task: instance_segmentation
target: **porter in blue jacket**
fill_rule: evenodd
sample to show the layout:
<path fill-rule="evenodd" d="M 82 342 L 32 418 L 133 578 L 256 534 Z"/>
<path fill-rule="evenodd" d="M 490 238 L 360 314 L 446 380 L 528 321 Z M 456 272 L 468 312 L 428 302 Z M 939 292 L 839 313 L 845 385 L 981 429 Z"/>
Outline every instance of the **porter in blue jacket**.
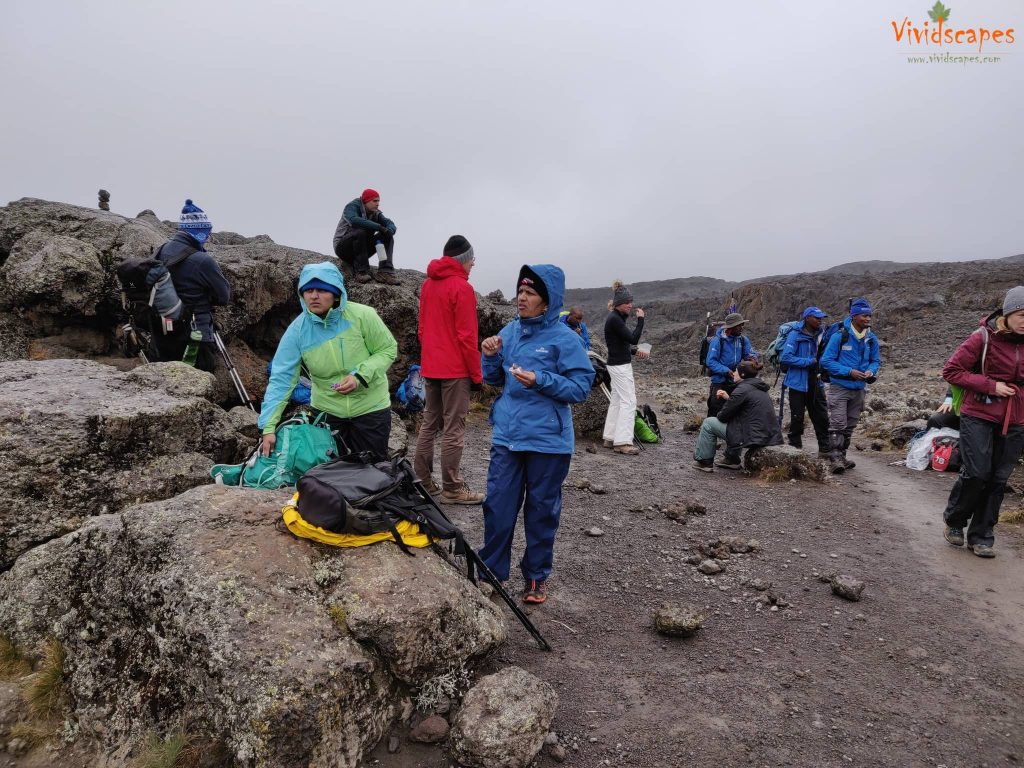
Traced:
<path fill-rule="evenodd" d="M 491 411 L 492 443 L 484 509 L 485 541 L 479 555 L 502 582 L 509 578 L 512 540 L 520 507 L 523 513 L 526 547 L 520 566 L 526 585 L 524 601 L 542 603 L 546 596 L 545 583 L 552 569 L 553 547 L 561 513 L 561 486 L 567 474 L 575 442 L 570 404 L 586 400 L 596 375 L 578 335 L 558 320 L 564 294 L 564 272 L 553 264 L 522 267 L 517 286 L 518 317 L 483 343 L 482 370 L 485 383 L 503 388 Z"/>

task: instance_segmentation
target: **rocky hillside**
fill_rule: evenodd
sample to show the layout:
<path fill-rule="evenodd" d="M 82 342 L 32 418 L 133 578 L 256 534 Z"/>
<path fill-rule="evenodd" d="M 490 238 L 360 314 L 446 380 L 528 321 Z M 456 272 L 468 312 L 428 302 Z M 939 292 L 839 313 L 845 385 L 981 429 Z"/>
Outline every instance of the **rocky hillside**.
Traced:
<path fill-rule="evenodd" d="M 646 306 L 656 301 L 669 302 L 718 297 L 726 294 L 740 284 L 714 278 L 697 276 L 692 277 L 634 283 L 629 284 L 635 295 L 639 306 Z M 599 326 L 607 311 L 607 302 L 611 297 L 611 285 L 591 288 L 571 288 L 566 291 L 565 302 L 566 307 L 578 305 L 583 307 L 589 324 L 595 327 Z"/>
<path fill-rule="evenodd" d="M 916 365 L 941 365 L 953 347 L 976 326 L 980 317 L 998 307 L 1007 289 L 1024 281 L 1024 255 L 1004 259 L 903 265 L 899 270 L 893 262 L 884 262 L 885 268 L 860 268 L 855 264 L 819 272 L 768 278 L 749 282 L 713 297 L 648 301 L 648 340 L 657 346 L 656 362 L 666 370 L 693 371 L 707 311 L 716 319 L 725 316 L 730 296 L 735 298 L 740 312 L 749 320 L 748 331 L 756 347 L 763 350 L 775 336 L 779 324 L 798 317 L 801 310 L 809 304 L 817 305 L 836 319 L 844 318 L 850 297 L 866 296 L 875 308 L 874 329 L 887 345 L 891 360 Z"/>

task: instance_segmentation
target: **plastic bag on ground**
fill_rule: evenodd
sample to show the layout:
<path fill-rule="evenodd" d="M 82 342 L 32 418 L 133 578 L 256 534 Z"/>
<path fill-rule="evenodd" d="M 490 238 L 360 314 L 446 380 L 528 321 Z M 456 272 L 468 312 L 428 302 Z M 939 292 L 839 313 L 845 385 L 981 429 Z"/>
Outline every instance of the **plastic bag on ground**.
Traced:
<path fill-rule="evenodd" d="M 959 431 L 951 428 L 933 428 L 914 437 L 908 444 L 908 451 L 905 464 L 908 468 L 916 470 L 925 470 L 930 466 L 932 455 L 932 441 L 938 437 L 951 437 L 959 440 Z"/>

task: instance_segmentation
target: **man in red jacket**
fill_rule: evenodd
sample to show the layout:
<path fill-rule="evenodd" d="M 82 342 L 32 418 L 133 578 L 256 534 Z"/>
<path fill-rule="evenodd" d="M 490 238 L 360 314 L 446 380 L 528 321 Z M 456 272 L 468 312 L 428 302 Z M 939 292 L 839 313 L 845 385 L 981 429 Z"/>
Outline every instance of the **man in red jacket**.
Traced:
<path fill-rule="evenodd" d="M 470 243 L 462 235 L 452 235 L 445 245 L 442 257 L 431 261 L 420 294 L 418 335 L 421 347 L 421 371 L 426 383 L 426 406 L 417 441 L 414 467 L 416 475 L 429 493 L 446 503 L 470 505 L 481 504 L 485 494 L 472 492 L 460 475 L 460 464 L 464 446 L 465 421 L 469 408 L 471 388 L 478 388 L 482 381 L 481 360 L 478 342 L 477 304 L 474 290 L 467 278 L 476 260 Z M 441 463 L 442 488 L 438 488 L 432 477 L 434 442 L 439 430 L 442 434 Z"/>

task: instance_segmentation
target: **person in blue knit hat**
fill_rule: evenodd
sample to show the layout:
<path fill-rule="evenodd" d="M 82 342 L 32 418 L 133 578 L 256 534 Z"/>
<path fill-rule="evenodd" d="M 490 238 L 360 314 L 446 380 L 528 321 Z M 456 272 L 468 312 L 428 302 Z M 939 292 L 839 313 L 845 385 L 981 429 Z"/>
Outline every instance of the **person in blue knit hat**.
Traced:
<path fill-rule="evenodd" d="M 828 339 L 820 361 L 822 371 L 828 374 L 830 383 L 826 394 L 829 416 L 830 461 L 833 474 L 839 474 L 854 467 L 855 463 L 847 458 L 847 452 L 865 402 L 866 386 L 876 380 L 880 366 L 880 352 L 878 339 L 871 329 L 872 308 L 866 299 L 858 298 L 850 303 L 849 316 Z"/>
<path fill-rule="evenodd" d="M 158 329 L 153 338 L 161 361 L 182 360 L 193 326 L 203 335 L 195 367 L 213 373 L 217 350 L 213 335 L 213 307 L 227 305 L 231 296 L 230 286 L 215 259 L 203 247 L 212 232 L 212 225 L 206 213 L 187 198 L 181 212 L 178 232 L 160 247 L 154 257 L 164 262 L 170 272 L 175 289 L 183 304 L 182 316 L 173 325 L 169 332 L 163 333 Z"/>

